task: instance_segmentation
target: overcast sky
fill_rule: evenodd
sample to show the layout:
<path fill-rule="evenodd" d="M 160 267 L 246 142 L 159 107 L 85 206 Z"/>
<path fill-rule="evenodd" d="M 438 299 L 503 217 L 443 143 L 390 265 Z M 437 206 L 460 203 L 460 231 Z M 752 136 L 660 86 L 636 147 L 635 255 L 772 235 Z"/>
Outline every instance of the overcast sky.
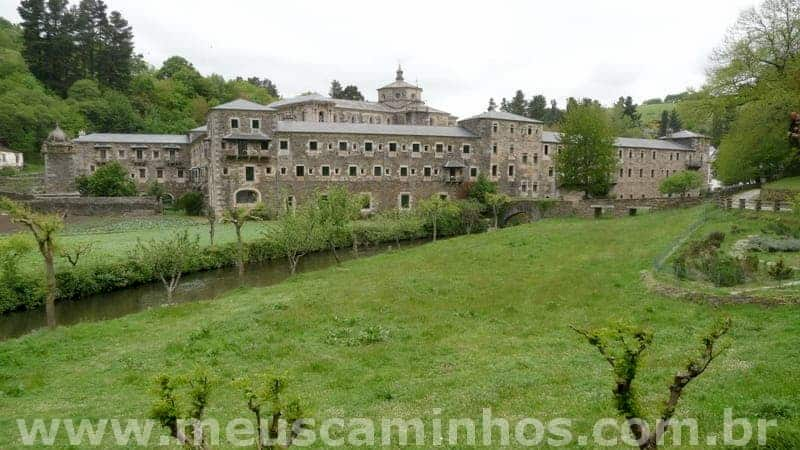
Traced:
<path fill-rule="evenodd" d="M 453 1 L 431 0 L 360 1 L 156 0 L 107 0 L 110 10 L 120 10 L 134 28 L 136 50 L 155 66 L 171 55 L 186 56 L 203 74 L 218 73 L 227 77 L 256 76 L 273 79 L 284 97 L 311 90 L 327 94 L 331 79 L 358 86 L 368 99 L 376 99 L 375 89 L 393 80 L 398 61 L 404 66 L 407 81 L 419 83 L 428 104 L 463 117 L 485 110 L 489 97 L 510 97 L 520 88 L 528 97 L 539 92 L 562 103 L 567 96 L 598 98 L 608 105 L 621 95 L 632 95 L 637 102 L 702 85 L 709 55 L 744 8 L 755 5 L 754 0 L 649 0 Z M 17 0 L 0 0 L 0 15 L 18 22 Z"/>

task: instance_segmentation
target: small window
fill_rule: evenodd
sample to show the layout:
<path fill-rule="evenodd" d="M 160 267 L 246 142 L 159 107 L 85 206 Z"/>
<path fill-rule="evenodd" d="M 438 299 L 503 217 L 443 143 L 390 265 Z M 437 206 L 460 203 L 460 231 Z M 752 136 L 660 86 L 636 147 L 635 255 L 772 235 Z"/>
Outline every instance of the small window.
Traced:
<path fill-rule="evenodd" d="M 137 149 L 136 152 L 136 157 L 138 160 L 142 160 L 144 158 L 144 154 L 143 150 L 139 149 Z"/>
<path fill-rule="evenodd" d="M 389 145 L 389 152 L 396 152 L 397 150 L 397 143 L 393 142 L 390 142 Z"/>
<path fill-rule="evenodd" d="M 352 165 L 348 167 L 348 176 L 352 177 L 356 177 L 358 174 L 358 167 L 353 165 Z"/>
<path fill-rule="evenodd" d="M 371 210 L 372 208 L 372 197 L 371 193 L 362 193 L 360 198 L 361 200 L 361 209 L 364 210 Z"/>
<path fill-rule="evenodd" d="M 246 166 L 245 169 L 245 181 L 246 181 L 250 182 L 255 181 L 255 167 L 253 166 Z"/>
<path fill-rule="evenodd" d="M 642 178 L 643 176 L 643 169 L 639 169 L 639 177 Z"/>
<path fill-rule="evenodd" d="M 531 187 L 531 191 L 533 192 L 537 192 L 538 190 L 538 185 L 537 183 L 533 183 Z"/>
<path fill-rule="evenodd" d="M 495 177 L 498 175 L 498 166 L 495 164 L 491 166 L 491 174 L 494 178 Z"/>
<path fill-rule="evenodd" d="M 431 175 L 432 168 L 429 166 L 425 166 L 423 169 L 423 176 L 426 177 L 430 177 Z"/>
<path fill-rule="evenodd" d="M 223 175 L 228 175 L 228 168 L 226 167 L 224 167 L 222 173 L 223 171 Z"/>
<path fill-rule="evenodd" d="M 269 141 L 261 141 L 260 144 L 260 150 L 268 150 L 269 148 Z"/>
<path fill-rule="evenodd" d="M 510 134 L 513 134 L 515 130 L 515 128 L 513 124 L 511 124 L 509 130 L 510 128 Z"/>
<path fill-rule="evenodd" d="M 364 151 L 367 152 L 372 152 L 373 150 L 373 143 L 368 141 L 364 143 Z"/>
<path fill-rule="evenodd" d="M 295 205 L 295 197 L 290 195 L 286 197 L 286 207 L 289 211 L 290 210 L 294 209 Z"/>
<path fill-rule="evenodd" d="M 309 141 L 308 146 L 309 150 L 312 151 L 317 151 L 318 149 L 318 142 L 316 141 Z"/>
<path fill-rule="evenodd" d="M 438 144 L 435 144 L 435 152 L 438 153 L 443 153 L 444 149 L 444 145 L 440 143 L 436 143 Z"/>
<path fill-rule="evenodd" d="M 624 169 L 620 168 L 619 171 L 619 176 L 620 178 L 624 176 Z"/>
<path fill-rule="evenodd" d="M 142 179 L 146 178 L 146 169 L 142 168 L 140 169 L 139 170 L 139 178 Z"/>
<path fill-rule="evenodd" d="M 508 168 L 508 175 L 509 177 L 513 177 L 514 175 L 514 167 L 513 165 L 509 165 Z"/>
<path fill-rule="evenodd" d="M 348 143 L 345 141 L 340 141 L 338 144 L 338 150 L 341 151 L 347 151 L 348 147 Z"/>
<path fill-rule="evenodd" d="M 233 129 L 238 129 L 239 127 L 239 119 L 237 118 L 231 118 L 230 121 L 230 127 Z"/>
<path fill-rule="evenodd" d="M 180 169 L 177 172 L 177 178 L 179 179 L 183 179 L 184 177 L 184 170 Z"/>
<path fill-rule="evenodd" d="M 410 194 L 406 193 L 401 193 L 399 199 L 399 205 L 400 209 L 410 209 L 410 201 L 411 197 Z"/>
<path fill-rule="evenodd" d="M 527 164 L 528 162 L 528 154 L 523 154 L 522 157 L 522 162 L 523 164 Z"/>
<path fill-rule="evenodd" d="M 273 171 L 272 167 L 271 166 L 267 166 L 265 169 L 266 176 L 267 175 L 271 175 Z"/>
<path fill-rule="evenodd" d="M 533 156 L 533 163 L 534 165 L 538 164 L 538 154 L 535 153 Z"/>
<path fill-rule="evenodd" d="M 464 144 L 462 148 L 462 152 L 465 154 L 469 154 L 471 150 L 471 146 L 467 144 Z"/>
<path fill-rule="evenodd" d="M 544 147 L 544 155 L 549 155 L 549 145 L 545 144 Z"/>
<path fill-rule="evenodd" d="M 280 174 L 282 175 L 286 175 L 287 173 L 287 168 L 285 167 L 281 167 L 280 170 Z"/>
<path fill-rule="evenodd" d="M 497 133 L 498 131 L 498 125 L 497 123 L 493 123 L 492 126 L 492 131 L 493 133 Z"/>
<path fill-rule="evenodd" d="M 413 143 L 412 146 L 412 152 L 416 153 L 420 152 L 420 144 L 418 143 Z"/>
<path fill-rule="evenodd" d="M 125 156 L 125 151 L 123 150 L 119 150 L 118 153 L 118 157 L 120 158 L 124 158 Z"/>
<path fill-rule="evenodd" d="M 279 143 L 279 150 L 288 150 L 289 148 L 289 141 L 287 140 L 280 140 Z"/>
<path fill-rule="evenodd" d="M 548 175 L 549 177 L 553 177 L 554 175 L 554 170 L 551 166 L 548 170 Z"/>
<path fill-rule="evenodd" d="M 452 153 L 453 149 L 453 146 L 452 145 L 448 145 L 447 147 L 447 151 L 448 153 Z"/>
<path fill-rule="evenodd" d="M 296 174 L 297 177 L 301 177 L 305 176 L 305 167 L 302 165 L 298 165 L 295 167 L 296 171 L 295 170 Z"/>
<path fill-rule="evenodd" d="M 532 135 L 532 127 L 529 126 L 527 129 L 527 133 L 528 135 Z"/>
<path fill-rule="evenodd" d="M 163 179 L 163 169 L 157 169 L 156 172 L 156 178 L 161 179 Z"/>
<path fill-rule="evenodd" d="M 476 167 L 471 167 L 470 170 L 470 177 L 472 178 L 476 178 L 478 175 L 478 168 Z"/>
<path fill-rule="evenodd" d="M 260 130 L 260 120 L 258 119 L 251 119 L 251 129 L 254 130 Z"/>
<path fill-rule="evenodd" d="M 382 176 L 382 167 L 380 166 L 374 166 L 373 169 L 373 176 L 379 177 Z"/>
<path fill-rule="evenodd" d="M 652 153 L 652 159 L 655 160 L 656 160 L 657 156 L 656 158 L 656 153 L 654 150 Z"/>
<path fill-rule="evenodd" d="M 321 175 L 325 177 L 331 176 L 330 175 L 330 166 L 322 166 L 321 169 Z"/>
<path fill-rule="evenodd" d="M 400 177 L 407 177 L 408 175 L 408 167 L 406 166 L 402 166 L 400 167 L 400 171 L 399 173 Z"/>
<path fill-rule="evenodd" d="M 160 156 L 160 152 L 158 150 L 154 150 L 153 153 L 153 159 L 159 159 Z"/>
<path fill-rule="evenodd" d="M 654 178 L 655 176 L 655 170 L 651 170 L 651 178 Z"/>
<path fill-rule="evenodd" d="M 632 177 L 632 169 L 628 169 L 627 174 L 627 175 L 629 178 Z"/>

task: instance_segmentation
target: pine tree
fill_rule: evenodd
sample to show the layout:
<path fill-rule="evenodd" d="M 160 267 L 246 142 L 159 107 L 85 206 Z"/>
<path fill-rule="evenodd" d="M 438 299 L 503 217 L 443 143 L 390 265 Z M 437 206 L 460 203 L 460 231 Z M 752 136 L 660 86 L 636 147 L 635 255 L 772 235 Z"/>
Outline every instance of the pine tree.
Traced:
<path fill-rule="evenodd" d="M 343 89 L 341 83 L 337 80 L 333 80 L 331 83 L 329 94 L 330 97 L 336 99 L 342 98 Z"/>
<path fill-rule="evenodd" d="M 633 103 L 632 97 L 629 96 L 624 99 L 623 108 L 623 115 L 629 117 L 634 124 L 638 126 L 641 118 L 641 114 L 637 112 L 637 105 Z"/>
<path fill-rule="evenodd" d="M 133 36 L 132 29 L 119 12 L 113 11 L 110 16 L 109 21 L 103 28 L 104 47 L 102 48 L 97 66 L 98 70 L 97 78 L 101 84 L 120 90 L 126 90 L 131 81 L 133 61 Z"/>
<path fill-rule="evenodd" d="M 527 102 L 524 94 L 522 90 L 517 90 L 514 96 L 511 101 L 508 105 L 508 112 L 519 115 L 524 116 L 527 111 Z"/>
<path fill-rule="evenodd" d="M 75 48 L 72 33 L 74 25 L 73 17 L 67 7 L 68 2 L 64 0 L 48 0 L 47 7 L 44 17 L 44 58 L 45 70 L 42 78 L 40 78 L 43 83 L 63 96 L 69 87 L 77 78 L 75 74 L 73 62 Z"/>
<path fill-rule="evenodd" d="M 80 78 L 93 79 L 98 80 L 101 70 L 98 64 L 106 43 L 104 34 L 108 34 L 108 27 L 109 23 L 106 11 L 107 7 L 102 0 L 82 0 L 77 8 L 72 10 L 75 17 L 75 35 L 77 59 L 76 63 L 79 67 L 78 71 Z"/>
<path fill-rule="evenodd" d="M 659 137 L 663 137 L 667 135 L 669 130 L 670 124 L 669 112 L 666 110 L 662 110 L 659 127 Z"/>
<path fill-rule="evenodd" d="M 544 120 L 549 126 L 560 121 L 562 116 L 562 111 L 558 108 L 557 101 L 558 100 L 552 99 L 550 103 L 550 107 L 547 111 L 546 116 Z"/>
<path fill-rule="evenodd" d="M 533 97 L 528 104 L 526 116 L 533 119 L 540 120 L 544 120 L 546 114 L 547 102 L 545 96 L 540 94 Z"/>
<path fill-rule="evenodd" d="M 39 79 L 43 79 L 46 71 L 45 66 L 45 53 L 46 47 L 44 39 L 45 4 L 44 0 L 22 0 L 17 10 L 22 20 L 21 24 L 23 41 L 23 55 L 32 73 Z"/>
<path fill-rule="evenodd" d="M 669 122 L 669 128 L 670 128 L 675 132 L 680 131 L 682 128 L 682 123 L 680 118 L 676 110 L 673 109 L 670 113 Z"/>
<path fill-rule="evenodd" d="M 505 97 L 501 99 L 500 110 L 505 112 L 509 112 L 509 104 L 506 98 Z"/>
<path fill-rule="evenodd" d="M 348 85 L 343 89 L 341 93 L 341 97 L 336 97 L 342 99 L 362 101 L 366 98 L 363 95 L 355 85 Z"/>
<path fill-rule="evenodd" d="M 497 109 L 497 105 L 494 99 L 495 98 L 491 98 L 490 97 L 488 106 L 487 111 L 494 111 Z"/>

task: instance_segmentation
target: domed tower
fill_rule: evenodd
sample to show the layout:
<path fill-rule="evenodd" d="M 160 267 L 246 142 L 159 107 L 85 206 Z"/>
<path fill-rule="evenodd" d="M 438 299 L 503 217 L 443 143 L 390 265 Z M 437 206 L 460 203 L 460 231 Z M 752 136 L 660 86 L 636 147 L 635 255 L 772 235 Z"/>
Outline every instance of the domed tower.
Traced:
<path fill-rule="evenodd" d="M 79 165 L 79 159 L 72 143 L 64 132 L 57 123 L 55 129 L 49 134 L 42 147 L 42 152 L 45 166 L 44 177 L 44 185 L 45 193 L 50 194 L 74 194 L 76 190 L 74 182 L 78 175 Z"/>
<path fill-rule="evenodd" d="M 396 109 L 400 109 L 410 105 L 422 103 L 422 89 L 415 85 L 408 83 L 404 80 L 402 67 L 398 65 L 395 81 L 378 89 L 378 94 L 379 102 Z"/>

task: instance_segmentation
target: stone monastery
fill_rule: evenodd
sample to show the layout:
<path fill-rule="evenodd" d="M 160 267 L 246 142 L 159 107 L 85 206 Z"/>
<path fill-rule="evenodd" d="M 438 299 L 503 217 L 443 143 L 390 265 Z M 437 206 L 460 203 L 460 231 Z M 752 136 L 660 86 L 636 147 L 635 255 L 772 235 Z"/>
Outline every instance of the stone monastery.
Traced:
<path fill-rule="evenodd" d="M 558 133 L 544 131 L 540 121 L 500 111 L 489 111 L 462 120 L 425 104 L 420 87 L 405 81 L 400 67 L 393 82 L 378 89 L 378 102 L 333 99 L 317 94 L 304 95 L 263 105 L 240 99 L 211 108 L 205 125 L 178 135 L 122 134 L 86 134 L 71 140 L 57 127 L 42 146 L 45 162 L 45 189 L 48 194 L 75 193 L 75 177 L 89 174 L 102 165 L 114 161 L 123 164 L 142 191 L 152 182 L 163 183 L 172 200 L 191 190 L 202 191 L 217 215 L 230 206 L 252 206 L 260 202 L 274 208 L 291 207 L 333 184 L 344 184 L 351 192 L 365 194 L 364 210 L 412 209 L 417 201 L 436 195 L 451 198 L 464 197 L 467 185 L 483 173 L 498 184 L 499 190 L 515 198 L 560 198 L 553 158 L 561 148 Z M 618 198 L 661 198 L 658 188 L 664 178 L 682 170 L 698 170 L 708 180 L 709 140 L 701 135 L 683 130 L 661 139 L 617 138 L 619 169 L 611 196 Z"/>

